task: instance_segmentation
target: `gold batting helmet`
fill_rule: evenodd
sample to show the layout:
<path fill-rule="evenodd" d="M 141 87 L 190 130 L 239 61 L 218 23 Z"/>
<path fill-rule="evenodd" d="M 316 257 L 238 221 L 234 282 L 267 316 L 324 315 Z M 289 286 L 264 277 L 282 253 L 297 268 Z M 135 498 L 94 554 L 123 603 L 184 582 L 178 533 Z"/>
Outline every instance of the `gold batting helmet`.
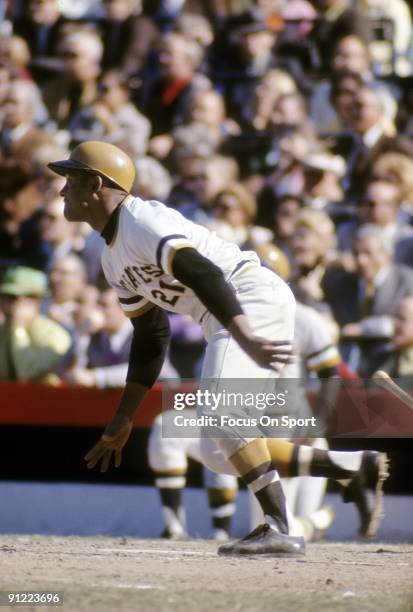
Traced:
<path fill-rule="evenodd" d="M 283 279 L 287 280 L 290 273 L 290 265 L 288 260 L 284 253 L 276 245 L 269 243 L 264 243 L 256 246 L 256 252 L 260 259 L 263 265 L 271 269 Z"/>
<path fill-rule="evenodd" d="M 80 171 L 97 174 L 109 180 L 116 186 L 129 193 L 134 182 L 135 176 L 135 168 L 133 163 L 129 156 L 119 148 L 109 143 L 98 141 L 85 141 L 76 146 L 71 153 L 69 159 L 49 163 L 48 166 L 51 170 L 60 175 L 65 176 L 72 171 Z"/>

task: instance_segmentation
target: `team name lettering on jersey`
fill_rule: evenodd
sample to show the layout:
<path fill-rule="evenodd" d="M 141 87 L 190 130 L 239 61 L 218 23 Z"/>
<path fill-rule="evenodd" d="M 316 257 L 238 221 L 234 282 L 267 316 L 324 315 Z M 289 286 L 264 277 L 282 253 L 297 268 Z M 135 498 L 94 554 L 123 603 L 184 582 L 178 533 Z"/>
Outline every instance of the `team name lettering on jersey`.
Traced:
<path fill-rule="evenodd" d="M 151 282 L 153 279 L 163 275 L 163 271 L 158 266 L 151 264 L 140 266 L 128 266 L 124 268 L 121 278 L 118 284 L 126 289 L 137 289 L 142 282 L 146 284 Z"/>

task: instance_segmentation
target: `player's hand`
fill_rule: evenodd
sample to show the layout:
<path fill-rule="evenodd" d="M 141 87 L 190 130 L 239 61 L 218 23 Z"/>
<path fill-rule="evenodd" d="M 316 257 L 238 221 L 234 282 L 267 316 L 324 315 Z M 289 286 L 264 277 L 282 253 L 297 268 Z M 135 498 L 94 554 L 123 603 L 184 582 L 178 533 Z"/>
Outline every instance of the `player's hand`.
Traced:
<path fill-rule="evenodd" d="M 128 439 L 132 430 L 133 425 L 133 421 L 124 415 L 116 415 L 108 425 L 103 434 L 98 442 L 84 457 L 87 462 L 87 468 L 92 469 L 101 461 L 100 472 L 106 472 L 109 466 L 112 455 L 114 452 L 115 460 L 115 467 L 120 467 L 122 456 L 122 450 Z"/>
<path fill-rule="evenodd" d="M 273 341 L 254 335 L 246 316 L 242 314 L 234 317 L 228 327 L 228 329 L 234 338 L 245 352 L 261 367 L 271 369 L 279 373 L 283 369 L 285 365 L 294 362 L 291 341 L 287 340 Z"/>
<path fill-rule="evenodd" d="M 259 366 L 279 372 L 283 369 L 285 365 L 293 362 L 294 358 L 292 346 L 290 341 L 269 341 L 266 339 L 254 336 L 245 341 L 241 346 Z"/>

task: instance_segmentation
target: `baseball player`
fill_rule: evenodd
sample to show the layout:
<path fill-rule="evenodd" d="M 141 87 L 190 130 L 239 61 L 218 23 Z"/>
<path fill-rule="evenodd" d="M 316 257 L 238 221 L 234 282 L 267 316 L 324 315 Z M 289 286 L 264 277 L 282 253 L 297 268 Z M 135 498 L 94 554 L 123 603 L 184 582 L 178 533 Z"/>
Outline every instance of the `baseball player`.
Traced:
<path fill-rule="evenodd" d="M 163 432 L 169 429 L 165 421 L 174 419 L 174 411 L 167 411 L 155 418 L 149 439 L 148 448 L 149 463 L 155 474 L 155 484 L 159 490 L 165 527 L 162 537 L 179 538 L 186 535 L 185 515 L 181 499 L 181 492 L 186 483 L 187 458 L 201 462 L 200 436 L 191 438 L 184 437 L 176 438 L 164 436 Z M 289 373 L 292 378 L 305 381 L 310 373 L 316 373 L 322 381 L 322 387 L 319 395 L 321 404 L 324 396 L 323 387 L 327 386 L 338 373 L 340 358 L 337 348 L 332 341 L 326 322 L 315 310 L 297 302 L 295 321 L 294 350 L 296 357 L 294 364 Z M 325 492 L 327 479 L 308 476 L 298 476 L 293 478 L 283 478 L 282 483 L 290 512 L 289 519 L 290 532 L 296 535 L 302 535 L 308 540 L 319 538 L 331 524 L 333 518 L 332 511 L 327 508 L 322 508 L 322 502 Z M 210 504 L 215 539 L 223 539 L 229 534 L 230 520 L 235 510 L 237 483 L 235 477 L 204 471 L 204 480 Z M 304 417 L 309 416 L 312 412 L 305 395 L 305 390 L 297 384 L 293 386 L 295 392 L 294 407 L 289 400 L 289 409 L 297 416 Z M 258 522 L 262 522 L 262 514 L 258 504 L 254 503 L 255 496 L 251 495 L 252 512 L 251 524 L 254 528 Z M 325 438 L 316 438 L 307 440 L 315 448 L 324 449 L 328 448 Z M 271 247 L 264 257 L 260 251 L 261 261 L 270 264 L 273 251 Z M 196 410 L 184 412 L 188 418 L 195 418 Z M 331 393 L 327 393 L 328 402 L 332 401 Z M 360 529 L 363 536 L 363 521 Z M 301 516 L 301 520 L 294 519 Z"/>
<path fill-rule="evenodd" d="M 201 381 L 219 380 L 227 378 L 253 378 L 264 382 L 277 377 L 290 360 L 294 323 L 295 301 L 287 284 L 271 271 L 260 266 L 258 258 L 253 252 L 241 252 L 237 246 L 223 241 L 206 229 L 187 220 L 179 213 L 156 201 L 144 201 L 129 194 L 136 174 L 132 161 L 122 150 L 106 142 L 86 141 L 74 148 L 69 159 L 50 163 L 48 168 L 67 178 L 61 193 L 65 201 L 64 214 L 69 221 L 86 222 L 103 236 L 106 244 L 102 254 L 102 266 L 108 282 L 115 290 L 125 312 L 131 319 L 134 329 L 126 384 L 116 412 L 100 439 L 85 457 L 89 469 L 101 463 L 101 470 L 106 472 L 113 454 L 116 466 L 120 466 L 122 449 L 131 433 L 135 413 L 158 376 L 169 340 L 168 318 L 165 310 L 190 315 L 202 325 L 207 345 Z M 232 437 L 202 437 L 202 461 L 216 471 L 239 475 L 258 499 L 266 522 L 242 540 L 219 547 L 221 554 L 259 554 L 300 555 L 305 553 L 304 539 L 289 535 L 284 496 L 279 478 L 279 469 L 288 475 L 306 474 L 330 476 L 346 483 L 349 498 L 362 499 L 366 507 L 366 519 L 374 528 L 379 520 L 382 485 L 387 473 L 386 455 L 374 452 L 338 452 L 297 445 L 282 439 L 273 440 L 271 451 L 258 428 L 254 436 L 247 437 L 237 430 Z M 368 488 L 374 492 L 374 503 L 369 505 L 367 499 Z"/>

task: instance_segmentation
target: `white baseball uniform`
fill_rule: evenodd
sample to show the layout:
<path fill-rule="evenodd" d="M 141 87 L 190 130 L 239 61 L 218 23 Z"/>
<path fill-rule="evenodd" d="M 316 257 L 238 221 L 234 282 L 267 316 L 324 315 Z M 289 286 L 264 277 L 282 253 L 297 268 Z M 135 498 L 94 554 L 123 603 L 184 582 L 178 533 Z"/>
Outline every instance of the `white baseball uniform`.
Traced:
<path fill-rule="evenodd" d="M 173 276 L 171 266 L 174 255 L 179 248 L 193 247 L 222 270 L 225 278 L 231 285 L 255 333 L 272 341 L 282 340 L 292 342 L 294 327 L 295 300 L 287 284 L 273 272 L 260 266 L 258 256 L 253 252 L 243 252 L 235 245 L 222 240 L 205 228 L 189 221 L 178 212 L 156 201 L 145 201 L 128 195 L 120 209 L 116 231 L 111 244 L 105 246 L 102 255 L 102 266 L 108 282 L 115 290 L 126 316 L 133 317 L 142 314 L 154 304 L 169 311 L 192 316 L 197 321 L 201 323 L 208 345 L 206 351 L 201 381 L 244 378 L 267 380 L 277 378 L 277 372 L 259 366 L 245 353 L 227 331 L 208 311 L 191 289 L 182 285 Z M 262 435 L 258 428 L 252 438 L 238 434 L 231 438 L 201 438 L 202 461 L 217 472 L 234 473 L 234 469 L 228 458 L 253 439 Z"/>

